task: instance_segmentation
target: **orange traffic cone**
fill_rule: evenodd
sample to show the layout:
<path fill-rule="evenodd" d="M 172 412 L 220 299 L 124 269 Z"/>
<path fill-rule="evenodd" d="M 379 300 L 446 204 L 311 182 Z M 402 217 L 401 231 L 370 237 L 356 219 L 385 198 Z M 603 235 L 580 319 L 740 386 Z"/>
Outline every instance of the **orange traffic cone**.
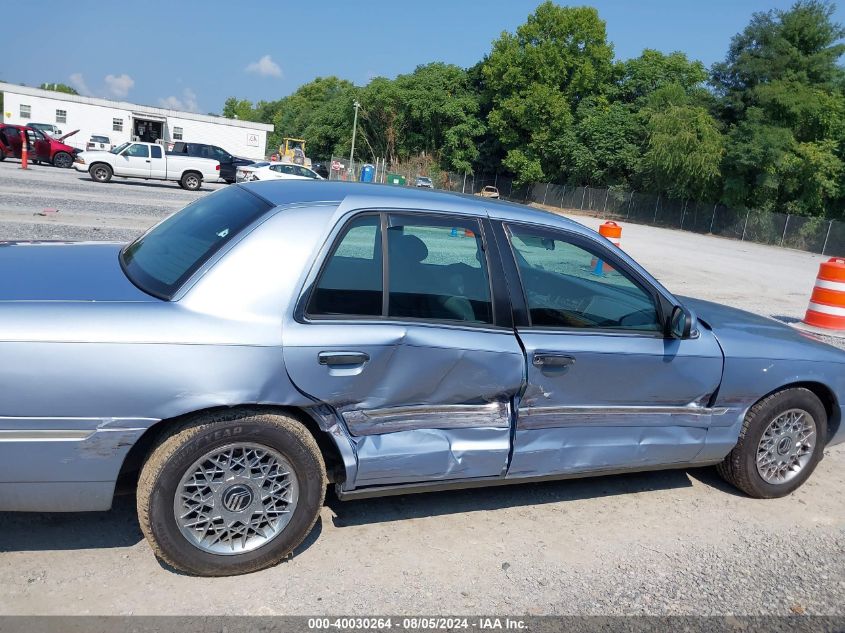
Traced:
<path fill-rule="evenodd" d="M 622 227 L 615 222 L 611 221 L 605 221 L 599 228 L 599 234 L 605 237 L 609 240 L 616 246 L 621 248 L 621 243 Z M 592 273 L 597 276 L 601 276 L 606 272 L 612 272 L 614 269 L 601 260 L 594 257 L 591 262 Z"/>
<path fill-rule="evenodd" d="M 816 282 L 803 323 L 810 326 L 836 332 L 845 333 L 845 258 L 832 258 L 828 261 L 821 263 Z"/>

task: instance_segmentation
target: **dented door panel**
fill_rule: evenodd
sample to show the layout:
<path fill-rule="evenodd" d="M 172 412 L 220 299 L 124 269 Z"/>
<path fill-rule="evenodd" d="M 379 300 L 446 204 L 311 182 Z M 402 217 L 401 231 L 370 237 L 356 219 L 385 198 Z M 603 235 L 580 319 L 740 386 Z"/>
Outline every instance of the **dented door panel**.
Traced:
<path fill-rule="evenodd" d="M 524 357 L 512 330 L 449 326 L 443 324 L 324 322 L 290 324 L 285 332 L 284 362 L 295 385 L 309 396 L 332 407 L 354 443 L 358 463 L 355 480 L 345 482 L 344 489 L 370 485 L 471 477 L 499 476 L 506 470 L 510 443 L 512 413 L 510 403 L 521 390 L 524 382 Z M 320 353 L 364 353 L 369 359 L 359 364 L 335 367 L 320 363 Z"/>
<path fill-rule="evenodd" d="M 719 386 L 722 370 L 722 353 L 712 333 L 703 328 L 699 337 L 683 341 L 633 334 L 586 334 L 525 329 L 518 331 L 528 356 L 528 385 L 519 405 L 512 461 L 508 477 L 530 476 L 693 461 L 701 450 L 714 417 L 724 415 L 726 410 L 709 408 L 709 401 Z M 531 362 L 535 354 L 549 352 L 569 355 L 574 360 L 564 367 L 538 367 Z"/>

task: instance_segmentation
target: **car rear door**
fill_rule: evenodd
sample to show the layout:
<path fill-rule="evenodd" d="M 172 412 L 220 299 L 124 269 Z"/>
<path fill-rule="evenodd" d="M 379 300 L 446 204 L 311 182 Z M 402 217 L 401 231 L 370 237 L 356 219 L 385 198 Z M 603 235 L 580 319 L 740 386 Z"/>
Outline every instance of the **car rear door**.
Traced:
<path fill-rule="evenodd" d="M 158 145 L 154 145 L 150 147 L 150 177 L 154 179 L 166 179 L 167 175 L 167 161 L 162 147 Z"/>
<path fill-rule="evenodd" d="M 434 213 L 392 213 L 373 211 L 349 216 L 327 241 L 331 246 L 316 264 L 294 315 L 284 326 L 284 358 L 290 377 L 300 390 L 330 407 L 349 434 L 357 455 L 357 478 L 344 484 L 346 488 L 415 482 L 504 476 L 509 453 L 513 402 L 524 380 L 524 356 L 513 331 L 495 240 L 490 238 L 486 219 Z"/>
<path fill-rule="evenodd" d="M 7 155 L 20 158 L 22 142 L 21 139 L 21 132 L 18 128 L 10 126 L 6 126 L 2 128 L 3 140 L 6 147 Z"/>
<path fill-rule="evenodd" d="M 665 310 L 656 287 L 598 241 L 576 233 L 513 223 L 497 227 L 517 316 L 517 331 L 527 356 L 527 386 L 519 404 L 509 478 L 592 471 L 633 469 L 692 462 L 704 446 L 707 433 L 720 411 L 710 408 L 711 399 L 721 382 L 723 356 L 713 333 L 702 327 L 694 338 L 680 340 L 664 337 Z"/>

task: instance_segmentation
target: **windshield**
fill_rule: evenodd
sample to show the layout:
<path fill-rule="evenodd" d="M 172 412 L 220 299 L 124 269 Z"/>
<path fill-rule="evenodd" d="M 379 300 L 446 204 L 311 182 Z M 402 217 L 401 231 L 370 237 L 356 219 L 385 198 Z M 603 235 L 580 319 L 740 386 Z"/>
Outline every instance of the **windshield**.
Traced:
<path fill-rule="evenodd" d="M 110 153 L 114 154 L 118 154 L 124 150 L 124 149 L 130 145 L 130 143 L 129 142 L 125 142 L 115 147 L 110 150 Z"/>
<path fill-rule="evenodd" d="M 147 293 L 166 300 L 171 299 L 183 283 L 230 240 L 272 207 L 268 202 L 236 185 L 203 197 L 170 217 L 124 248 L 120 256 L 121 264 L 125 273 L 134 284 Z"/>

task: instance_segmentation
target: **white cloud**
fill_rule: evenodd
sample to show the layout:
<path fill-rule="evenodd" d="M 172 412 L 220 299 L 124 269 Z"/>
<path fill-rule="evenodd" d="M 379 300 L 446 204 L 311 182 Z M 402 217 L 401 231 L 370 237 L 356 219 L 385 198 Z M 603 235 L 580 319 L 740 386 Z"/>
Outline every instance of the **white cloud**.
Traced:
<path fill-rule="evenodd" d="M 255 62 L 253 62 L 246 66 L 245 71 L 247 72 L 269 77 L 282 77 L 282 71 L 279 65 L 273 61 L 270 55 L 265 55 Z"/>
<path fill-rule="evenodd" d="M 82 95 L 90 95 L 91 92 L 87 86 L 83 76 L 81 73 L 74 73 L 69 76 L 69 82 L 71 86 L 75 89 Z"/>
<path fill-rule="evenodd" d="M 125 98 L 136 82 L 126 73 L 117 76 L 109 74 L 104 78 L 107 93 L 112 96 L 120 98 Z"/>
<path fill-rule="evenodd" d="M 181 97 L 171 95 L 165 98 L 160 98 L 159 103 L 162 107 L 175 110 L 179 110 L 191 112 L 199 112 L 199 108 L 196 94 L 189 88 L 185 88 L 182 93 Z"/>

